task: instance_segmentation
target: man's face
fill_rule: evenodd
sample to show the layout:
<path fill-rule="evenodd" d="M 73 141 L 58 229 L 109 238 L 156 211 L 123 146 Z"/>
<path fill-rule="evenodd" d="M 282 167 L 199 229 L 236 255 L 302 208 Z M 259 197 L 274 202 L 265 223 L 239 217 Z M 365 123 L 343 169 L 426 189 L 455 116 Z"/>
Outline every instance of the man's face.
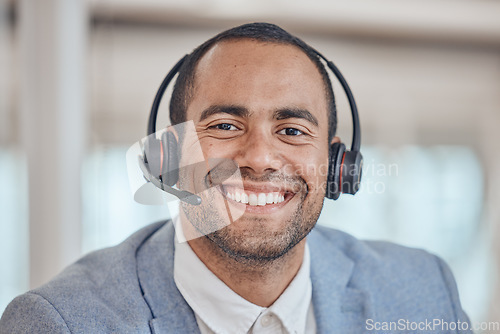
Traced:
<path fill-rule="evenodd" d="M 193 225 L 203 233 L 204 226 L 215 226 L 228 217 L 228 206 L 241 210 L 245 213 L 227 226 L 207 235 L 210 240 L 234 258 L 260 261 L 270 260 L 281 256 L 303 239 L 315 224 L 322 208 L 328 167 L 328 110 L 323 81 L 319 71 L 306 54 L 294 46 L 245 40 L 219 42 L 199 61 L 196 72 L 194 93 L 187 110 L 187 120 L 193 120 L 205 159 L 216 158 L 225 158 L 233 160 L 238 164 L 243 182 L 238 184 L 229 181 L 223 186 L 215 188 L 218 195 L 202 196 L 202 203 L 199 207 L 183 204 L 184 213 Z M 179 185 L 181 189 L 196 192 L 203 187 L 199 184 L 201 180 L 181 171 Z M 189 164 L 190 140 L 185 139 L 182 146 L 181 165 Z"/>

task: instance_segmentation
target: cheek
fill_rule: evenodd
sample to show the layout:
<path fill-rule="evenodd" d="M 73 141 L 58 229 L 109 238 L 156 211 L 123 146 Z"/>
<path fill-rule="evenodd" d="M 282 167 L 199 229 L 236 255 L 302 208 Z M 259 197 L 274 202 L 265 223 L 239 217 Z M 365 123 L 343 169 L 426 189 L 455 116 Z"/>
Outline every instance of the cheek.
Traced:
<path fill-rule="evenodd" d="M 212 142 L 210 142 L 204 145 L 202 143 L 202 149 L 206 156 L 210 156 L 215 153 L 215 152 L 220 151 L 219 147 Z"/>
<path fill-rule="evenodd" d="M 180 167 L 187 166 L 192 164 L 201 162 L 205 160 L 205 156 L 203 148 L 198 140 L 196 136 L 188 136 L 190 137 L 185 137 L 180 148 Z"/>
<path fill-rule="evenodd" d="M 232 152 L 234 152 L 234 148 L 232 143 L 228 142 L 222 142 L 209 138 L 204 139 L 200 139 L 201 148 L 206 159 L 213 158 L 231 158 Z"/>
<path fill-rule="evenodd" d="M 328 173 L 328 158 L 326 152 L 316 152 L 316 154 L 307 154 L 303 153 L 295 155 L 296 159 L 287 166 L 288 168 L 285 172 L 289 174 L 292 173 L 296 176 L 298 176 L 306 182 L 309 193 L 314 193 L 318 192 L 323 193 L 326 186 L 326 182 Z"/>

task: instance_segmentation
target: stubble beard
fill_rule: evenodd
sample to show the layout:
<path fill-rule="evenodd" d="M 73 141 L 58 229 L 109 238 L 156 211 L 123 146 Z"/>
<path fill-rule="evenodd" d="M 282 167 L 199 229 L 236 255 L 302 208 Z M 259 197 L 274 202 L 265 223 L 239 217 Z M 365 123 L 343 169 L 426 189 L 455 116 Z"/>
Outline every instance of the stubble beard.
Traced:
<path fill-rule="evenodd" d="M 303 240 L 316 224 L 323 206 L 323 200 L 315 202 L 313 198 L 308 200 L 312 203 L 306 203 L 307 193 L 302 193 L 298 206 L 278 231 L 269 231 L 267 218 L 249 217 L 243 214 L 244 224 L 249 228 L 242 231 L 235 230 L 231 224 L 227 225 L 228 217 L 223 217 L 212 201 L 202 199 L 202 204 L 196 207 L 182 202 L 182 208 L 187 218 L 207 242 L 213 251 L 223 256 L 227 256 L 241 264 L 251 267 L 263 267 L 283 257 L 293 249 L 299 242 Z M 209 233 L 203 231 L 214 231 Z"/>

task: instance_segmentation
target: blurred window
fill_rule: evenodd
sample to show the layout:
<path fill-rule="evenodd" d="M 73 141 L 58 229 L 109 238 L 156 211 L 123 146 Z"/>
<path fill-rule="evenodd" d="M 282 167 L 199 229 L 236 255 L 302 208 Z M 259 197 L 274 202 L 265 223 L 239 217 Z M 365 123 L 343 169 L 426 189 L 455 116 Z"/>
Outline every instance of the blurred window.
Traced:
<path fill-rule="evenodd" d="M 28 290 L 29 286 L 29 253 L 28 210 L 27 175 L 26 167 L 24 159 L 15 151 L 0 148 L 0 257 L 0 268 L 2 268 L 0 278 L 0 315 L 9 302 L 16 296 Z"/>
<path fill-rule="evenodd" d="M 150 223 L 169 218 L 169 212 L 166 206 L 148 206 L 139 204 L 134 201 L 130 188 L 127 174 L 125 157 L 128 147 L 102 147 L 93 151 L 86 159 L 83 170 L 83 210 L 82 247 L 84 253 L 93 250 L 117 244 L 125 239 L 140 228 Z"/>

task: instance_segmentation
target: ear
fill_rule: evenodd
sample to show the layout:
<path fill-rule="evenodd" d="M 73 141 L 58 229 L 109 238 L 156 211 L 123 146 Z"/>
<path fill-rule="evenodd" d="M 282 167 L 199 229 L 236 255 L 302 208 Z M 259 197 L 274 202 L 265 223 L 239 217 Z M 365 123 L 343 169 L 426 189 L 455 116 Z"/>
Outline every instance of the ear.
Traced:
<path fill-rule="evenodd" d="M 340 143 L 341 141 L 339 137 L 335 136 L 336 137 L 333 137 L 330 143 L 330 145 L 334 144 L 335 143 Z"/>

